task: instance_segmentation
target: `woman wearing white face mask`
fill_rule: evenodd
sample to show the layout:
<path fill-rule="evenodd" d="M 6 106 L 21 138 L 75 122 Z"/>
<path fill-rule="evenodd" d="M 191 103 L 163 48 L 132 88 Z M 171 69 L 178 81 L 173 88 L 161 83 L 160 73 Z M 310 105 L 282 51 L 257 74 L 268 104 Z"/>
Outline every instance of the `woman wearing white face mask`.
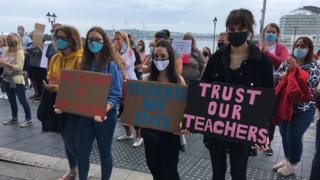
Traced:
<path fill-rule="evenodd" d="M 305 132 L 308 128 L 313 120 L 315 112 L 315 102 L 312 100 L 305 102 L 298 102 L 294 107 L 292 117 L 290 121 L 286 121 L 282 122 L 279 126 L 282 139 L 283 148 L 285 156 L 285 159 L 276 164 L 274 168 L 280 175 L 287 176 L 293 174 L 296 166 L 299 162 L 301 158 L 303 148 L 302 139 Z M 297 39 L 294 45 L 293 57 L 289 57 L 288 61 L 281 64 L 279 69 L 279 73 L 275 75 L 275 81 L 277 82 L 279 79 L 284 77 L 292 71 L 298 67 L 305 71 L 309 74 L 308 82 L 308 88 L 310 88 L 312 96 L 314 97 L 318 96 L 316 90 L 320 77 L 320 68 L 318 64 L 313 61 L 313 44 L 311 40 L 307 37 L 301 37 Z"/>
<path fill-rule="evenodd" d="M 152 175 L 154 180 L 178 180 L 180 179 L 177 168 L 179 157 L 180 144 L 180 140 L 179 136 L 171 133 L 159 131 L 158 130 L 142 129 L 142 135 L 144 139 L 144 143 L 145 149 L 146 159 L 148 167 Z M 160 40 L 156 46 L 152 55 L 151 54 L 152 58 L 150 75 L 144 77 L 144 80 L 161 82 L 164 83 L 172 83 L 181 84 L 185 85 L 185 81 L 175 70 L 175 58 L 173 49 L 169 41 L 164 40 Z"/>

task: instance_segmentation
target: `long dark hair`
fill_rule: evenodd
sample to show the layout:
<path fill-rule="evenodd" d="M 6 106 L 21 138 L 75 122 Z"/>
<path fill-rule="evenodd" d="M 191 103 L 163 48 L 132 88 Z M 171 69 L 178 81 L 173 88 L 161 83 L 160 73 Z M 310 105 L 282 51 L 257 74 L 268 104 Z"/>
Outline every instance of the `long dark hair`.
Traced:
<path fill-rule="evenodd" d="M 308 49 L 309 47 L 309 51 L 308 53 L 304 59 L 304 63 L 312 63 L 313 61 L 313 56 L 314 46 L 312 40 L 308 37 L 302 36 L 304 37 L 299 37 L 295 42 L 293 47 L 294 49 L 299 40 L 302 40 L 303 42 L 307 47 Z"/>
<path fill-rule="evenodd" d="M 169 41 L 167 40 L 160 40 L 157 44 L 155 48 L 160 47 L 164 48 L 167 50 L 169 57 L 169 64 L 167 68 L 167 77 L 170 83 L 178 83 L 178 75 L 175 68 L 175 58 L 174 51 Z M 159 70 L 158 70 L 154 64 L 153 60 L 151 64 L 150 80 L 153 81 L 158 81 L 158 78 L 160 74 Z M 154 52 L 153 50 L 152 59 L 155 59 L 154 54 L 155 50 Z"/>
<path fill-rule="evenodd" d="M 88 46 L 89 34 L 94 31 L 99 33 L 103 38 L 103 43 L 104 45 L 100 52 L 99 51 L 100 55 L 98 61 L 98 68 L 94 71 L 100 71 L 105 67 L 108 62 L 113 60 L 114 58 L 112 45 L 110 40 L 105 32 L 102 28 L 98 27 L 92 27 L 88 32 L 86 36 L 86 39 L 84 47 L 82 63 L 81 64 L 81 69 L 84 70 L 90 70 L 93 60 L 95 60 L 94 54 L 89 50 Z"/>
<path fill-rule="evenodd" d="M 78 31 L 75 27 L 69 26 L 64 26 L 57 28 L 54 34 L 54 38 L 56 38 L 58 33 L 61 31 L 62 32 L 66 35 L 66 39 L 68 42 L 73 52 L 74 52 L 81 49 L 82 47 L 82 41 L 80 35 Z"/>

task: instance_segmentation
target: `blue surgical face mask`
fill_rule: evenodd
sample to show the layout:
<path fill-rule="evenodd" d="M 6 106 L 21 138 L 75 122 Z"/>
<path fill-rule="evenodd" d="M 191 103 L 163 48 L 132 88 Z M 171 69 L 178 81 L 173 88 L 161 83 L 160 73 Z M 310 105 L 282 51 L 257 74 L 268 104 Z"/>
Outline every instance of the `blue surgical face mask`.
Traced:
<path fill-rule="evenodd" d="M 122 48 L 121 46 L 120 54 L 124 54 L 127 50 L 127 48 L 126 43 L 122 43 Z"/>
<path fill-rule="evenodd" d="M 159 71 L 163 71 L 164 70 L 168 67 L 169 63 L 169 59 L 163 59 L 165 60 L 158 59 L 154 59 L 156 60 L 153 60 L 155 66 Z"/>
<path fill-rule="evenodd" d="M 307 56 L 308 52 L 307 48 L 295 48 L 293 52 L 294 57 L 298 59 L 303 59 Z"/>
<path fill-rule="evenodd" d="M 57 48 L 60 50 L 63 50 L 67 48 L 68 46 L 68 42 L 66 40 L 62 39 L 57 39 L 55 43 Z"/>
<path fill-rule="evenodd" d="M 277 35 L 274 33 L 266 33 L 264 37 L 265 40 L 270 43 L 275 42 L 277 38 Z"/>
<path fill-rule="evenodd" d="M 90 51 L 94 54 L 98 53 L 99 52 L 100 52 L 104 45 L 100 42 L 96 41 L 91 41 L 93 42 L 88 43 L 88 47 Z"/>

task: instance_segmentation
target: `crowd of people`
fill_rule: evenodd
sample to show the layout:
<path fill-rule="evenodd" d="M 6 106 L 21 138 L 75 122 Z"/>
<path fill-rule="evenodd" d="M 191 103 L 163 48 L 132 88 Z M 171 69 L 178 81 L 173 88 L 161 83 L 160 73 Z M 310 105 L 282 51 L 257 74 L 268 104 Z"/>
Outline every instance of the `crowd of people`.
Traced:
<path fill-rule="evenodd" d="M 243 144 L 224 141 L 205 134 L 203 142 L 210 154 L 213 172 L 212 180 L 224 180 L 227 169 L 227 155 L 229 153 L 232 179 L 245 180 L 247 172 L 248 158 L 261 150 L 268 155 L 273 156 L 272 144 L 273 136 L 277 125 L 279 126 L 285 158 L 272 167 L 279 175 L 286 176 L 294 174 L 296 166 L 300 162 L 303 150 L 302 137 L 314 119 L 317 108 L 320 109 L 320 66 L 317 60 L 312 40 L 307 37 L 300 37 L 294 42 L 292 55 L 287 48 L 279 42 L 280 30 L 277 24 L 271 23 L 266 26 L 262 34 L 261 41 L 257 44 L 252 43 L 255 21 L 251 11 L 244 9 L 237 9 L 230 12 L 226 21 L 226 31 L 219 34 L 217 50 L 211 50 L 207 47 L 198 50 L 196 39 L 192 33 L 187 33 L 183 36 L 183 40 L 191 40 L 191 54 L 181 55 L 172 45 L 172 41 L 169 30 L 164 29 L 156 32 L 153 39 L 149 45 L 150 52 L 146 52 L 146 43 L 142 40 L 138 40 L 133 36 L 122 31 L 116 31 L 110 38 L 101 27 L 92 27 L 87 33 L 85 38 L 81 38 L 76 28 L 63 24 L 53 24 L 52 42 L 45 39 L 41 47 L 32 42 L 32 37 L 27 36 L 23 26 L 18 26 L 18 33 L 12 33 L 5 37 L 0 37 L 0 55 L 1 89 L 0 98 L 8 99 L 11 109 L 11 119 L 3 122 L 4 126 L 18 123 L 18 114 L 17 97 L 24 110 L 25 118 L 20 124 L 21 129 L 32 125 L 32 120 L 29 102 L 26 96 L 26 88 L 34 88 L 34 94 L 28 99 L 32 102 L 40 102 L 36 117 L 42 122 L 42 132 L 56 132 L 61 134 L 64 144 L 69 166 L 69 172 L 60 180 L 73 180 L 78 176 L 80 180 L 87 180 L 90 163 L 89 159 L 94 139 L 96 139 L 100 154 L 102 179 L 106 180 L 110 178 L 112 170 L 112 157 L 111 146 L 117 119 L 121 119 L 124 107 L 123 96 L 125 90 L 123 85 L 125 80 L 138 80 L 187 85 L 193 80 L 211 83 L 217 82 L 243 85 L 249 87 L 262 87 L 275 89 L 277 98 L 275 109 L 285 109 L 281 105 L 290 101 L 290 119 L 278 119 L 270 121 L 269 138 L 267 144 L 253 147 Z M 91 118 L 64 112 L 54 106 L 62 71 L 67 69 L 98 72 L 111 74 L 112 80 L 106 101 L 106 116 L 96 116 Z M 131 125 L 123 123 L 124 133 L 116 139 L 122 141 L 134 139 L 133 147 L 144 145 L 147 166 L 155 180 L 176 180 L 180 179 L 178 170 L 179 154 L 184 148 L 185 135 L 189 133 L 184 129 L 178 134 L 136 127 L 134 137 Z M 310 180 L 320 179 L 320 124 L 318 119 L 316 142 L 316 152 L 313 159 Z M 282 92 L 280 86 L 285 86 L 291 82 L 290 91 Z M 296 96 L 303 97 L 309 93 L 311 97 L 301 98 Z M 294 92 L 295 100 L 289 100 Z"/>

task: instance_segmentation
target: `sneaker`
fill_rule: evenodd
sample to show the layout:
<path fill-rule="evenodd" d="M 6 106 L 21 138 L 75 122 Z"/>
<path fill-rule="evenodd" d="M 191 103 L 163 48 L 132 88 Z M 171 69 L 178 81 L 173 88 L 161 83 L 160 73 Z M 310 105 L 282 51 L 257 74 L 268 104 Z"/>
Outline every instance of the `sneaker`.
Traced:
<path fill-rule="evenodd" d="M 116 139 L 119 141 L 121 141 L 133 139 L 133 135 L 130 136 L 124 135 L 120 136 Z"/>
<path fill-rule="evenodd" d="M 288 160 L 284 159 L 282 160 L 275 165 L 273 166 L 273 170 L 277 170 L 276 171 L 286 165 L 287 161 Z"/>
<path fill-rule="evenodd" d="M 18 119 L 12 118 L 14 119 L 4 121 L 3 124 L 4 125 L 10 125 L 14 124 L 18 122 Z"/>
<path fill-rule="evenodd" d="M 137 147 L 141 145 L 143 142 L 143 138 L 137 138 L 134 140 L 133 147 Z"/>
<path fill-rule="evenodd" d="M 273 151 L 271 147 L 272 146 L 269 146 L 267 151 L 265 151 L 265 154 L 269 156 L 272 156 L 273 155 Z"/>
<path fill-rule="evenodd" d="M 4 94 L 0 94 L 0 99 L 3 99 L 4 98 Z"/>
<path fill-rule="evenodd" d="M 31 100 L 32 100 L 38 97 L 38 95 L 36 94 L 33 95 L 28 98 Z"/>
<path fill-rule="evenodd" d="M 3 97 L 3 99 L 8 100 L 8 98 L 7 94 L 4 94 Z"/>
<path fill-rule="evenodd" d="M 27 127 L 32 125 L 32 121 L 31 120 L 27 120 L 23 122 L 20 124 L 21 129 L 22 128 Z"/>
<path fill-rule="evenodd" d="M 278 174 L 282 176 L 288 176 L 294 174 L 295 170 L 294 166 L 295 168 L 295 166 L 288 162 L 286 162 L 284 166 L 277 170 Z"/>

